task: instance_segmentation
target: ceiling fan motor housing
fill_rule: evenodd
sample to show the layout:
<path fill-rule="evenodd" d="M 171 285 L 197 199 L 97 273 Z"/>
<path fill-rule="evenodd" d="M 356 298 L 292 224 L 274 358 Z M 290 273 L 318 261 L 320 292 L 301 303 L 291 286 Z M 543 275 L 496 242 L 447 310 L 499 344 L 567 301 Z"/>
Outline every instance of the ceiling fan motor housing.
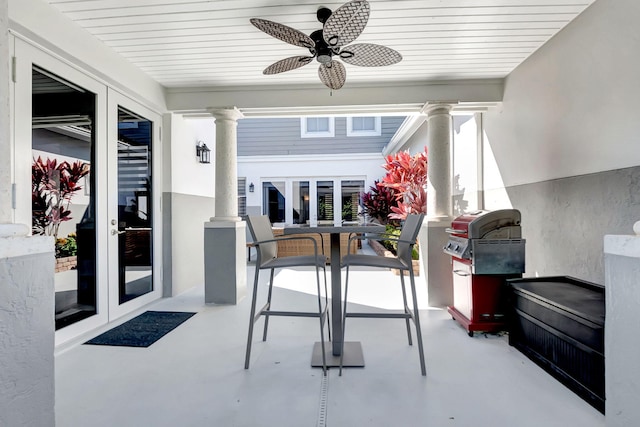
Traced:
<path fill-rule="evenodd" d="M 312 56 L 315 52 L 317 61 L 323 64 L 331 62 L 332 56 L 334 53 L 324 39 L 322 30 L 315 30 L 310 36 L 313 40 L 315 44 L 314 49 L 310 49 Z"/>

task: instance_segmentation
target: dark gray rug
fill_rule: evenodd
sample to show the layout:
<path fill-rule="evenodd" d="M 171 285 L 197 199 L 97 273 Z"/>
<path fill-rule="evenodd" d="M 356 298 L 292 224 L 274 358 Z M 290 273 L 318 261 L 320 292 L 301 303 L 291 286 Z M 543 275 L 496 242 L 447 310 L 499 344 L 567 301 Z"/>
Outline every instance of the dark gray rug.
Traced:
<path fill-rule="evenodd" d="M 191 312 L 148 311 L 84 343 L 86 344 L 114 346 L 143 347 L 148 347 L 180 325 L 191 317 L 197 313 Z"/>

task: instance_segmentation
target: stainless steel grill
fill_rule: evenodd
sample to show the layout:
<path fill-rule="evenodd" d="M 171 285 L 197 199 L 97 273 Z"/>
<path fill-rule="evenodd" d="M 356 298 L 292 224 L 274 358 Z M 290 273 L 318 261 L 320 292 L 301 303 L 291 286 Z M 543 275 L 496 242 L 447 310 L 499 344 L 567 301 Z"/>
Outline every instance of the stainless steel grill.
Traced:
<path fill-rule="evenodd" d="M 451 228 L 445 229 L 450 235 L 448 242 L 443 248 L 444 252 L 455 258 L 470 261 L 473 274 L 518 274 L 524 272 L 525 240 L 521 238 L 520 211 L 513 209 L 491 211 L 477 211 L 460 216 L 454 219 Z"/>
<path fill-rule="evenodd" d="M 502 290 L 505 278 L 521 277 L 524 271 L 525 259 L 525 240 L 521 238 L 520 211 L 513 209 L 492 211 L 476 211 L 458 217 L 453 220 L 451 227 L 446 230 L 450 237 L 443 250 L 452 257 L 453 293 L 453 306 L 448 307 L 449 313 L 473 336 L 474 331 L 499 331 L 505 328 L 504 300 Z"/>

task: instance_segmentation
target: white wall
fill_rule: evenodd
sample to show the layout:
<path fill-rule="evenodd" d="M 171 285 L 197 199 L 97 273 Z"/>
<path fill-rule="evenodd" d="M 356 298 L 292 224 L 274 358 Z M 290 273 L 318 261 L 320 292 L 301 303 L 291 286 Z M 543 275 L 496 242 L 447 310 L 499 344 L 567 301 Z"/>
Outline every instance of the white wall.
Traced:
<path fill-rule="evenodd" d="M 13 218 L 11 206 L 11 141 L 9 129 L 10 119 L 9 53 L 7 10 L 7 0 L 0 0 L 0 326 L 0 426 L 54 426 L 54 412 L 55 396 L 53 348 L 54 344 L 54 320 L 51 312 L 54 302 L 54 291 L 53 270 L 54 266 L 53 241 L 52 237 L 11 237 L 18 228 L 10 224 Z M 29 228 L 24 226 L 25 233 Z"/>
<path fill-rule="evenodd" d="M 11 197 L 11 143 L 9 126 L 10 120 L 10 108 L 9 104 L 10 92 L 10 71 L 8 28 L 8 4 L 7 0 L 0 0 L 0 223 L 8 223 L 12 222 Z"/>
<path fill-rule="evenodd" d="M 604 234 L 628 234 L 633 224 L 640 216 L 640 122 L 637 116 L 637 101 L 640 97 L 638 78 L 640 67 L 640 30 L 640 3 L 636 0 L 597 0 L 570 24 L 511 73 L 506 81 L 504 101 L 500 108 L 484 114 L 485 148 L 493 153 L 498 175 L 486 180 L 485 195 L 488 209 L 511 207 L 522 210 L 523 235 L 527 240 L 526 275 L 533 276 L 568 275 L 604 284 L 603 239 Z M 487 155 L 485 169 L 489 172 L 491 159 Z M 500 177 L 505 187 L 500 188 Z"/>
<path fill-rule="evenodd" d="M 606 379 L 605 386 L 606 398 L 605 407 L 607 427 L 624 427 L 640 425 L 640 408 L 638 401 L 640 390 L 640 371 L 638 367 L 638 356 L 640 352 L 640 336 L 637 331 L 638 306 L 640 302 L 640 287 L 638 287 L 638 278 L 640 274 L 640 236 L 610 236 L 605 237 L 606 264 L 605 299 L 606 304 L 605 341 L 605 367 Z"/>
<path fill-rule="evenodd" d="M 185 119 L 182 115 L 172 114 L 171 133 L 171 150 L 170 154 L 171 170 L 171 176 L 170 191 L 167 187 L 163 190 L 177 193 L 207 197 L 214 197 L 215 193 L 215 124 L 214 119 Z M 200 164 L 196 155 L 196 141 L 203 141 L 211 150 L 211 164 Z"/>
<path fill-rule="evenodd" d="M 640 18 L 640 3 L 636 0 L 597 0 L 571 23 L 510 74 L 506 81 L 503 103 L 500 109 L 485 115 L 485 128 L 505 185 L 510 186 L 640 165 L 640 122 L 638 118 L 637 101 L 640 97 L 638 78 L 640 67 L 640 39 L 638 29 Z"/>
<path fill-rule="evenodd" d="M 204 284 L 204 223 L 215 215 L 215 124 L 213 119 L 188 119 L 176 114 L 166 114 L 163 120 L 165 131 L 171 140 L 164 140 L 163 213 L 163 230 L 165 242 L 164 253 L 163 278 L 164 296 L 175 296 L 193 287 Z M 211 164 L 200 164 L 196 155 L 196 141 L 203 141 L 211 150 Z"/>

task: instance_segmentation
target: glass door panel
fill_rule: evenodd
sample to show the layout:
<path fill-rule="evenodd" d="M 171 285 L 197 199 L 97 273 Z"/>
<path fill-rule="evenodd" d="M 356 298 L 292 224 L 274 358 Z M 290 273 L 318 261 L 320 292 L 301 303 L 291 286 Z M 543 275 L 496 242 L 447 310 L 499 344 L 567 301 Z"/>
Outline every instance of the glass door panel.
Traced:
<path fill-rule="evenodd" d="M 310 197 L 309 190 L 309 181 L 292 181 L 293 203 L 293 224 L 309 224 L 310 220 L 309 213 L 310 213 L 309 206 Z"/>
<path fill-rule="evenodd" d="M 333 188 L 334 186 L 333 181 L 317 181 L 317 219 L 319 225 L 332 225 L 334 217 L 334 192 Z"/>
<path fill-rule="evenodd" d="M 96 285 L 96 239 L 94 174 L 90 172 L 95 158 L 95 136 L 96 94 L 66 80 L 40 67 L 32 66 L 32 234 L 53 236 L 55 243 L 55 328 L 59 329 L 97 314 Z"/>
<path fill-rule="evenodd" d="M 364 180 L 341 180 L 341 218 L 343 223 L 357 223 L 359 218 L 360 208 L 360 196 L 364 191 Z"/>
<path fill-rule="evenodd" d="M 152 197 L 152 166 L 151 162 L 152 148 L 152 122 L 119 106 L 118 115 L 117 166 L 118 188 L 118 260 L 119 267 L 118 282 L 118 303 L 122 304 L 153 291 L 152 222 L 153 209 L 149 202 Z"/>
<path fill-rule="evenodd" d="M 286 219 L 285 218 L 285 182 L 263 182 L 263 214 L 268 216 L 272 224 L 277 223 L 284 223 Z"/>
<path fill-rule="evenodd" d="M 159 150 L 154 149 L 159 144 L 160 116 L 130 99 L 110 89 L 108 95 L 108 137 L 109 189 L 108 193 L 109 243 L 109 318 L 114 319 L 146 304 L 161 296 L 162 287 L 159 280 L 158 268 L 162 253 L 159 236 L 160 224 L 160 200 L 153 190 L 158 178 L 155 172 L 159 170 L 160 159 Z"/>

